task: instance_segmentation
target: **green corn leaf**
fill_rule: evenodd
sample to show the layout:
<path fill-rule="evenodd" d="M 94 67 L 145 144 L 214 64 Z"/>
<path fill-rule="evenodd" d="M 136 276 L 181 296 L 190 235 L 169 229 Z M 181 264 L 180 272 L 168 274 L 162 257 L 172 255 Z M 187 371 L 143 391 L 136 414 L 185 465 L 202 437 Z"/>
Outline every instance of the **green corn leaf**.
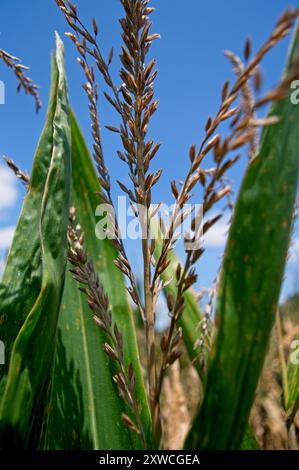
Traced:
<path fill-rule="evenodd" d="M 54 118 L 57 102 L 58 71 L 54 57 L 52 57 L 52 70 L 51 93 L 46 122 L 38 145 L 33 164 L 32 175 L 12 244 L 0 286 L 0 338 L 5 344 L 6 365 L 0 365 L 0 377 L 7 373 L 12 347 L 17 335 L 33 306 L 40 292 L 42 279 L 40 232 L 39 232 L 42 202 L 48 171 L 51 160 L 53 148 L 53 132 Z"/>
<path fill-rule="evenodd" d="M 289 97 L 273 104 L 270 114 L 280 116 L 280 123 L 264 129 L 259 154 L 250 164 L 245 175 L 238 199 L 226 249 L 216 310 L 219 328 L 209 370 L 204 401 L 196 417 L 186 442 L 186 449 L 236 449 L 240 447 L 267 349 L 270 334 L 275 317 L 290 238 L 294 207 L 298 183 L 299 161 L 299 106 L 292 105 Z M 297 30 L 289 59 L 288 70 L 299 52 L 299 35 Z"/>
<path fill-rule="evenodd" d="M 294 417 L 299 409 L 299 348 L 299 334 L 294 342 L 294 349 L 291 350 L 287 367 L 288 391 L 288 401 L 286 409 L 288 416 Z"/>
<path fill-rule="evenodd" d="M 102 347 L 105 337 L 95 324 L 87 304 L 86 296 L 79 291 L 77 283 L 72 279 L 72 275 L 68 272 L 59 321 L 59 331 L 53 381 L 43 447 L 53 449 L 129 449 L 142 447 L 139 438 L 128 430 L 121 421 L 121 414 L 125 411 L 123 402 L 112 380 L 114 365 L 103 352 Z M 111 241 L 97 239 L 95 233 L 96 223 L 100 220 L 95 217 L 95 211 L 100 202 L 97 192 L 99 192 L 99 183 L 89 153 L 74 115 L 71 119 L 72 131 L 72 152 L 73 166 L 72 189 L 72 204 L 76 209 L 76 221 L 80 224 L 85 235 L 85 242 L 89 257 L 93 260 L 112 306 L 113 317 L 123 334 L 125 354 L 128 362 L 132 362 L 137 380 L 136 393 L 145 430 L 148 436 L 149 446 L 151 445 L 150 431 L 151 425 L 148 405 L 142 378 L 131 311 L 128 305 L 127 293 L 122 275 L 113 262 L 116 257 L 116 251 Z"/>
<path fill-rule="evenodd" d="M 12 252 L 15 256 L 27 257 L 28 253 L 22 243 L 32 236 L 31 252 L 40 258 L 41 267 L 37 260 L 28 268 L 26 264 L 24 269 L 29 269 L 33 276 L 42 276 L 35 281 L 41 286 L 31 309 L 25 318 L 11 350 L 8 374 L 0 406 L 0 434 L 3 447 L 10 445 L 26 447 L 34 422 L 34 417 L 41 404 L 42 398 L 49 379 L 49 373 L 53 361 L 58 317 L 65 276 L 67 249 L 66 235 L 69 209 L 71 176 L 71 139 L 69 119 L 69 110 L 63 56 L 63 45 L 57 34 L 57 49 L 52 96 L 47 124 L 40 143 L 35 162 L 31 186 L 21 217 L 26 223 L 24 234 L 20 223 L 16 233 L 12 251 L 7 263 L 12 262 Z M 16 276 L 10 278 L 10 283 L 18 288 L 10 298 L 14 305 L 15 312 L 10 311 L 20 324 L 19 314 L 23 318 L 27 312 L 22 310 L 17 294 L 24 287 L 18 278 L 18 270 Z M 45 181 L 44 187 L 37 184 L 39 176 Z M 32 232 L 35 228 L 39 236 L 39 241 Z M 36 161 L 41 154 L 41 165 Z M 46 179 L 41 175 L 47 171 Z M 36 206 L 32 203 L 35 195 Z M 31 214 L 26 214 L 27 210 L 31 210 Z M 15 273 L 15 264 L 11 273 Z M 53 117 L 53 124 L 48 123 Z M 6 273 L 4 280 L 8 280 Z M 45 155 L 51 158 L 46 160 Z M 20 311 L 15 310 L 18 306 Z M 30 219 L 32 224 L 30 229 Z"/>
<path fill-rule="evenodd" d="M 246 430 L 245 430 L 241 445 L 241 450 L 261 450 L 259 445 L 256 439 L 253 429 L 248 425 L 247 424 Z"/>
<path fill-rule="evenodd" d="M 185 292 L 185 308 L 182 316 L 179 322 L 179 326 L 182 328 L 183 334 L 183 340 L 187 350 L 190 361 L 192 362 L 198 373 L 202 383 L 205 387 L 206 373 L 203 369 L 199 360 L 199 350 L 194 346 L 201 333 L 199 325 L 202 316 L 195 293 L 192 289 Z M 176 296 L 177 289 L 175 279 L 176 268 L 179 262 L 180 262 L 174 251 L 171 251 L 168 258 L 170 261 L 168 268 L 163 272 L 162 277 L 164 281 L 172 280 L 164 289 L 166 295 L 170 292 Z M 242 444 L 242 449 L 247 450 L 256 450 L 259 448 L 253 432 L 249 425 L 247 427 Z M 153 225 L 153 229 L 156 235 L 156 243 L 155 256 L 157 260 L 162 248 L 162 234 L 158 230 L 158 224 Z M 208 351 L 205 351 L 205 360 L 208 360 Z"/>

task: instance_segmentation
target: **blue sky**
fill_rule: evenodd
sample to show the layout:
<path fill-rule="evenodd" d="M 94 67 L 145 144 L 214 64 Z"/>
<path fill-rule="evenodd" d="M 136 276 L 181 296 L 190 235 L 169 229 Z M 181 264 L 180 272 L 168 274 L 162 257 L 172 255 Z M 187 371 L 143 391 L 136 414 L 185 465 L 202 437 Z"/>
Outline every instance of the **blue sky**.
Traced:
<path fill-rule="evenodd" d="M 151 130 L 152 135 L 163 144 L 154 164 L 155 168 L 164 168 L 161 184 L 155 194 L 155 201 L 171 202 L 169 182 L 183 177 L 187 169 L 189 145 L 201 141 L 203 126 L 208 116 L 216 111 L 219 104 L 221 88 L 225 80 L 232 77 L 230 66 L 223 55 L 223 49 L 229 49 L 241 55 L 246 37 L 250 35 L 255 51 L 266 38 L 277 18 L 288 5 L 295 6 L 297 2 L 276 0 L 270 4 L 269 0 L 252 0 L 248 2 L 233 0 L 208 2 L 199 0 L 153 0 L 156 11 L 152 17 L 155 31 L 161 33 L 161 40 L 155 42 L 152 51 L 158 62 L 159 74 L 156 84 L 156 96 L 160 99 L 159 111 L 153 119 Z M 62 36 L 67 29 L 65 22 L 53 0 L 11 0 L 0 2 L 0 47 L 22 58 L 24 63 L 30 66 L 30 75 L 39 85 L 44 106 L 37 117 L 35 113 L 33 101 L 22 93 L 16 95 L 16 83 L 12 75 L 0 63 L 0 79 L 6 84 L 6 104 L 0 106 L 1 135 L 0 152 L 13 158 L 21 168 L 30 171 L 35 148 L 43 125 L 48 97 L 50 70 L 50 52 L 54 45 L 54 29 Z M 120 42 L 120 31 L 118 20 L 122 12 L 119 0 L 77 0 L 77 4 L 82 17 L 87 21 L 94 15 L 97 19 L 100 30 L 100 41 L 103 52 L 107 56 L 112 44 L 115 48 L 113 71 L 117 73 Z M 0 162 L 0 256 L 7 250 L 18 216 L 24 192 L 22 187 Z M 71 43 L 65 37 L 67 70 L 70 99 L 89 144 L 91 143 L 89 121 L 86 98 L 81 88 L 83 77 L 75 59 L 76 55 Z M 199 265 L 199 286 L 208 286 L 215 277 L 223 249 L 225 224 L 221 223 L 206 241 L 207 251 Z M 284 67 L 289 37 L 271 52 L 263 64 L 264 83 L 266 88 L 273 86 L 279 78 Z M 117 158 L 118 136 L 103 131 L 103 138 L 107 162 L 113 179 L 127 180 L 126 169 Z M 298 262 L 299 244 L 295 239 L 295 248 L 288 267 L 283 296 L 293 292 Z M 116 116 L 102 98 L 101 107 L 101 124 L 116 124 Z M 247 160 L 245 155 L 243 161 L 229 174 L 237 192 Z M 137 273 L 140 269 L 140 260 L 136 256 L 137 249 L 130 243 L 128 249 Z"/>

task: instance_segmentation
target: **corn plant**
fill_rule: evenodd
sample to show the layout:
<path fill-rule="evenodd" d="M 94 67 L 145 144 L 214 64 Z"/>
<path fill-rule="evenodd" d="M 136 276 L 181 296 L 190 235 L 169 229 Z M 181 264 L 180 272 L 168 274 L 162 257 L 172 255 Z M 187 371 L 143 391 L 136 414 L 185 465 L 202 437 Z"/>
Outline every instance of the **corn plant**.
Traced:
<path fill-rule="evenodd" d="M 57 52 L 52 58 L 52 82 L 46 122 L 36 152 L 30 178 L 9 158 L 7 164 L 27 186 L 27 192 L 0 286 L 0 337 L 6 348 L 6 364 L 0 367 L 0 448 L 71 449 L 157 449 L 167 447 L 163 425 L 164 385 L 169 369 L 182 360 L 185 350 L 199 378 L 201 389 L 196 411 L 183 445 L 187 449 L 225 449 L 256 448 L 257 444 L 249 420 L 278 308 L 280 292 L 293 224 L 299 169 L 299 108 L 290 101 L 290 85 L 299 75 L 299 30 L 296 26 L 285 72 L 276 87 L 257 97 L 261 87 L 260 65 L 265 55 L 288 34 L 295 24 L 299 9 L 288 10 L 281 16 L 267 40 L 253 56 L 249 39 L 245 42 L 244 59 L 227 50 L 226 55 L 233 67 L 236 79 L 223 85 L 219 110 L 204 123 L 202 142 L 189 148 L 189 168 L 181 183 L 173 181 L 170 186 L 175 208 L 168 224 L 152 203 L 152 189 L 159 181 L 162 170 L 152 172 L 152 163 L 161 145 L 148 137 L 150 122 L 158 107 L 154 86 L 157 73 L 155 59 L 148 60 L 149 51 L 159 35 L 152 32 L 150 17 L 154 11 L 149 0 L 120 0 L 125 14 L 120 20 L 122 35 L 120 86 L 111 75 L 112 49 L 107 60 L 102 56 L 98 24 L 94 18 L 90 28 L 82 22 L 77 8 L 69 0 L 55 0 L 70 29 L 66 34 L 78 52 L 78 64 L 82 70 L 91 123 L 93 146 L 91 155 L 69 103 L 62 42 L 57 34 Z M 95 234 L 97 223 L 96 208 L 100 203 L 114 209 L 115 205 L 111 192 L 112 184 L 101 136 L 98 78 L 100 74 L 108 88 L 102 92 L 115 111 L 120 125 L 107 127 L 119 140 L 121 148 L 116 154 L 130 175 L 131 187 L 118 180 L 118 186 L 128 199 L 141 228 L 142 286 L 140 290 L 116 217 L 105 226 L 106 237 L 98 240 Z M 199 229 L 204 236 L 226 212 L 231 211 L 229 236 L 220 271 L 210 291 L 206 308 L 201 311 L 196 290 L 196 268 L 204 251 L 198 237 Z M 283 404 L 289 428 L 294 433 L 298 408 L 298 367 L 290 360 L 284 372 L 287 393 Z M 196 186 L 203 194 L 200 213 L 192 214 L 190 233 L 184 235 L 185 259 L 181 262 L 174 253 L 178 231 L 190 215 L 187 205 Z M 40 100 L 36 86 L 23 73 L 16 58 L 0 49 L 0 58 L 14 71 L 20 87 L 33 96 L 39 110 Z M 241 157 L 249 160 L 235 206 L 227 178 L 230 170 Z M 166 331 L 161 336 L 155 328 L 158 300 L 165 294 L 170 321 Z M 270 105 L 266 118 L 259 115 L 264 105 Z M 141 342 L 144 346 L 144 368 L 140 356 Z M 206 166 L 211 156 L 213 168 Z"/>

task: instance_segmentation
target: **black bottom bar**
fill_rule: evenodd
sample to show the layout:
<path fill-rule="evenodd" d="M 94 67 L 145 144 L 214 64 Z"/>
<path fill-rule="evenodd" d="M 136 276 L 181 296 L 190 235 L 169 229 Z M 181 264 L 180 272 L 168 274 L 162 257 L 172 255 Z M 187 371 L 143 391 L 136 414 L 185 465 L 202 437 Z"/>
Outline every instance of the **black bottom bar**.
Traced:
<path fill-rule="evenodd" d="M 230 452 L 224 451 L 153 451 L 149 452 L 143 451 L 71 451 L 27 452 L 2 452 L 0 454 L 0 468 L 8 468 L 13 465 L 15 465 L 20 468 L 30 464 L 31 468 L 39 468 L 43 469 L 46 467 L 52 468 L 56 465 L 64 464 L 69 468 L 99 468 L 106 466 L 113 468 L 124 468 L 132 469 L 151 466 L 184 465 L 200 468 L 211 468 L 211 465 L 228 465 L 232 468 L 250 468 L 254 470 L 253 466 L 256 464 L 272 464 L 280 465 L 298 464 L 299 460 L 299 453 L 295 451 L 234 451 Z"/>

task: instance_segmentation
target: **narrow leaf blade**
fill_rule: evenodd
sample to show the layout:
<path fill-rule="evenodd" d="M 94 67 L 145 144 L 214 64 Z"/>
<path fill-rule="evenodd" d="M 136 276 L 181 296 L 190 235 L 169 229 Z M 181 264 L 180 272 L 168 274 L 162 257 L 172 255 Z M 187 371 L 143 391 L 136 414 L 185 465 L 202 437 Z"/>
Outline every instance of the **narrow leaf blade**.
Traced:
<path fill-rule="evenodd" d="M 33 427 L 35 414 L 41 403 L 45 388 L 47 386 L 55 348 L 55 340 L 60 303 L 64 282 L 67 248 L 66 232 L 67 228 L 70 197 L 71 167 L 71 141 L 69 119 L 69 110 L 63 59 L 63 45 L 57 34 L 57 46 L 56 63 L 58 72 L 57 95 L 56 107 L 53 119 L 53 138 L 47 143 L 52 147 L 50 165 L 46 180 L 41 207 L 40 232 L 40 239 L 42 262 L 42 275 L 40 292 L 32 308 L 18 334 L 12 349 L 7 380 L 0 406 L 0 425 L 2 446 L 11 444 L 26 448 Z"/>
<path fill-rule="evenodd" d="M 50 449 L 124 449 L 141 448 L 140 439 L 121 422 L 121 413 L 127 412 L 112 379 L 115 368 L 102 349 L 105 338 L 94 323 L 85 297 L 79 290 L 70 273 L 68 273 L 64 293 L 59 321 L 59 330 L 54 373 L 45 434 L 44 447 Z M 72 131 L 72 151 L 73 165 L 72 188 L 72 204 L 76 209 L 76 219 L 85 235 L 85 242 L 89 257 L 93 259 L 95 266 L 112 306 L 113 317 L 123 334 L 125 354 L 128 361 L 132 362 L 137 381 L 136 388 L 136 396 L 140 406 L 140 412 L 150 445 L 150 415 L 141 373 L 132 314 L 129 306 L 123 277 L 112 261 L 117 257 L 115 249 L 110 240 L 97 240 L 95 230 L 98 220 L 95 216 L 95 211 L 100 202 L 99 198 L 96 194 L 100 188 L 88 150 L 75 117 L 71 115 Z"/>
<path fill-rule="evenodd" d="M 52 155 L 53 141 L 53 123 L 57 102 L 58 71 L 55 58 L 52 56 L 52 68 L 51 93 L 45 125 L 35 154 L 30 184 L 23 205 L 21 213 L 16 229 L 14 237 L 0 285 L 0 337 L 5 345 L 6 364 L 0 366 L 0 378 L 7 374 L 9 361 L 13 344 L 21 327 L 26 319 L 39 294 L 41 286 L 41 252 L 39 228 L 40 224 L 42 201 L 44 189 Z"/>
<path fill-rule="evenodd" d="M 205 398 L 194 422 L 186 442 L 186 449 L 235 449 L 240 448 L 242 438 L 245 430 L 255 391 L 264 360 L 278 302 L 290 237 L 298 181 L 299 165 L 298 151 L 299 145 L 299 107 L 293 105 L 289 97 L 273 104 L 269 115 L 276 115 L 281 118 L 280 122 L 264 130 L 259 154 L 250 165 L 245 175 L 236 206 L 225 255 L 217 304 L 217 319 L 219 328 L 208 376 Z M 288 67 L 290 67 L 299 52 L 299 35 L 297 29 L 291 52 Z"/>

